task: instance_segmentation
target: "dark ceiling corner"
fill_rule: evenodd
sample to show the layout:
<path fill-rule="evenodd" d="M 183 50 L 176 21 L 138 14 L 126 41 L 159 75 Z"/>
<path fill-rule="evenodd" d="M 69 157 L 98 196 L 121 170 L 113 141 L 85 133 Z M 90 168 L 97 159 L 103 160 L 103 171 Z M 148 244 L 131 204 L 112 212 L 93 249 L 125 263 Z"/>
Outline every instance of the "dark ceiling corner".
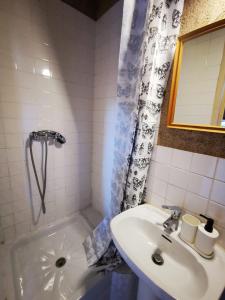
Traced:
<path fill-rule="evenodd" d="M 95 0 L 96 4 L 96 20 L 97 20 L 109 10 L 115 3 L 119 1 L 120 0 Z"/>
<path fill-rule="evenodd" d="M 108 10 L 117 2 L 120 0 L 61 0 L 64 2 L 69 5 L 78 10 L 82 13 L 95 20 L 97 20 Z"/>
<path fill-rule="evenodd" d="M 82 13 L 95 20 L 96 20 L 96 0 L 62 0 L 64 2 L 69 5 L 78 10 Z"/>

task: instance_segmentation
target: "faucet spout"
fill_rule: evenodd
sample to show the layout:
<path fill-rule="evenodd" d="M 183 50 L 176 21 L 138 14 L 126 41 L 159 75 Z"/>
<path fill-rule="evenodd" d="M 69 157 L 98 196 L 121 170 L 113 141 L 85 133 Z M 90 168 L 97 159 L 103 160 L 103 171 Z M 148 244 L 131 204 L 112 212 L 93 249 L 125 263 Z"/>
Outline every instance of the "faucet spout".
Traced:
<path fill-rule="evenodd" d="M 170 234 L 178 229 L 179 221 L 181 214 L 181 208 L 177 207 L 178 206 L 173 206 L 163 205 L 162 208 L 168 209 L 172 210 L 171 216 L 163 223 L 163 227 L 165 228 L 166 233 Z"/>

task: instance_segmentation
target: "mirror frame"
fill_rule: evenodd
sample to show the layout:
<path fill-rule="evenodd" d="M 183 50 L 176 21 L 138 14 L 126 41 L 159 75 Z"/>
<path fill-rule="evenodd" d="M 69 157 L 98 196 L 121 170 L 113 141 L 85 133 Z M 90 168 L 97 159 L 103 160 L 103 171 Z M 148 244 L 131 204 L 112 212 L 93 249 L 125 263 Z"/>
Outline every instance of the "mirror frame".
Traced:
<path fill-rule="evenodd" d="M 191 124 L 181 123 L 174 123 L 174 117 L 178 87 L 180 76 L 182 60 L 183 48 L 185 42 L 205 34 L 221 29 L 225 27 L 225 19 L 218 21 L 190 32 L 179 37 L 178 36 L 172 71 L 172 82 L 170 91 L 169 102 L 169 107 L 167 117 L 167 127 L 170 128 L 199 131 L 208 132 L 221 133 L 225 133 L 225 127 L 223 127 L 212 125 Z"/>

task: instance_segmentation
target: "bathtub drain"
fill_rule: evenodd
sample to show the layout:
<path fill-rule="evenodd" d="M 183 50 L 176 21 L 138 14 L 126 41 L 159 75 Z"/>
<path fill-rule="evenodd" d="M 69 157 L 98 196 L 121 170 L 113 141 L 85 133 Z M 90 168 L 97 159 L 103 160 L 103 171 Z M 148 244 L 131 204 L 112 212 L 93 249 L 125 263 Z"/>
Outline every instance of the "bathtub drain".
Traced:
<path fill-rule="evenodd" d="M 62 257 L 60 257 L 60 258 L 56 260 L 55 266 L 58 268 L 59 268 L 63 267 L 66 263 L 66 258 Z"/>

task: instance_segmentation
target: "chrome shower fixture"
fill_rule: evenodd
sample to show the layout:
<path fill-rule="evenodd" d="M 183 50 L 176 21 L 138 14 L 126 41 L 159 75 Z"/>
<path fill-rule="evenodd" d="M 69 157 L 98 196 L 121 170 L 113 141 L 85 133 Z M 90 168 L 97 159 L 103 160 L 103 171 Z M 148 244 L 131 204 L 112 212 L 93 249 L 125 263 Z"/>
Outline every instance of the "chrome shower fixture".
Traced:
<path fill-rule="evenodd" d="M 31 132 L 29 136 L 31 140 L 39 141 L 43 139 L 47 138 L 47 140 L 54 140 L 59 143 L 62 144 L 66 143 L 66 140 L 64 136 L 57 132 L 49 130 L 42 130 L 40 131 L 35 131 Z"/>
<path fill-rule="evenodd" d="M 62 144 L 66 143 L 66 140 L 64 136 L 57 132 L 49 130 L 42 130 L 40 131 L 34 131 L 29 134 L 29 141 L 30 151 L 31 161 L 36 181 L 39 193 L 41 200 L 41 204 L 42 210 L 44 214 L 46 213 L 45 198 L 46 191 L 47 177 L 47 168 L 48 148 L 48 143 L 46 143 L 50 140 L 56 141 L 58 143 Z M 33 144 L 33 141 L 38 141 L 43 142 L 43 143 L 45 147 L 45 154 L 43 159 L 44 163 L 44 167 L 42 180 L 41 182 L 38 177 L 38 176 L 34 159 L 32 144 Z M 41 187 L 41 183 L 42 181 L 42 186 Z"/>

